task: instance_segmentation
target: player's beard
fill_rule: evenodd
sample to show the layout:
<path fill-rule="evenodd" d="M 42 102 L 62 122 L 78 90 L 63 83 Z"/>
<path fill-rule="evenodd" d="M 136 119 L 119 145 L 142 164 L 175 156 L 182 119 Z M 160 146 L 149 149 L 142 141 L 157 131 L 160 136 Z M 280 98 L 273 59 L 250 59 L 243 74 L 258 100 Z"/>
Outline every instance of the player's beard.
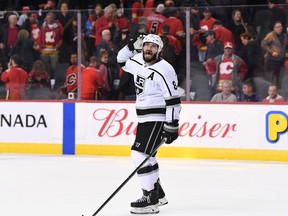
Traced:
<path fill-rule="evenodd" d="M 148 50 L 144 52 L 143 53 L 143 58 L 146 63 L 153 63 L 157 58 L 157 53 L 153 54 L 152 53 L 152 52 Z M 145 57 L 146 54 L 151 54 L 147 57 Z"/>

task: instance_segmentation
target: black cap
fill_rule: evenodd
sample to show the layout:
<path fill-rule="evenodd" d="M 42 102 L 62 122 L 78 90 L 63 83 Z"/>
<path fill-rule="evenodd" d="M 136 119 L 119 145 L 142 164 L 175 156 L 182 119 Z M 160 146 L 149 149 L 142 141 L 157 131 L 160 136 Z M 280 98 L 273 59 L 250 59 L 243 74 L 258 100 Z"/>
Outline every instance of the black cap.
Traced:
<path fill-rule="evenodd" d="M 215 36 L 216 35 L 215 31 L 211 30 L 209 30 L 203 35 L 206 37 L 210 35 L 214 35 Z"/>

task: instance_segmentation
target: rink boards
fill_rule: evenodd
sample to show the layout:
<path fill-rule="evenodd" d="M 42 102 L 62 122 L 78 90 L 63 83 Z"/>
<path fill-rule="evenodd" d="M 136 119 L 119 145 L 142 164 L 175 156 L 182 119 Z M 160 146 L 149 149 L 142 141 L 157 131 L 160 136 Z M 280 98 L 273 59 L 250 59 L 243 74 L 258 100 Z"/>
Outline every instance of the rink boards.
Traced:
<path fill-rule="evenodd" d="M 97 103 L 65 101 L 55 102 L 1 102 L 0 121 L 0 153 L 50 154 L 104 155 L 125 156 L 130 155 L 130 147 L 134 140 L 137 126 L 137 120 L 134 103 L 124 102 Z M 287 103 L 273 105 L 260 103 L 248 104 L 239 103 L 229 104 L 195 103 L 183 103 L 182 108 L 179 132 L 180 136 L 172 145 L 164 145 L 159 152 L 159 157 L 190 158 L 275 161 L 288 161 L 288 107 Z"/>

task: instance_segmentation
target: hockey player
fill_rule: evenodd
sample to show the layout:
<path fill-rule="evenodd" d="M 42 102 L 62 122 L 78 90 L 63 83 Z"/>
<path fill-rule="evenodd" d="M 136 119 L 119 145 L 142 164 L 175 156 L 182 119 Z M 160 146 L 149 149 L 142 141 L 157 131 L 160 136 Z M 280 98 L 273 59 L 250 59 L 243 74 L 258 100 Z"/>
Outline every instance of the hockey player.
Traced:
<path fill-rule="evenodd" d="M 172 66 L 163 59 L 159 57 L 164 44 L 159 36 L 152 34 L 146 36 L 140 35 L 136 40 L 132 40 L 124 47 L 120 50 L 117 57 L 118 63 L 122 66 L 124 71 L 130 73 L 134 76 L 134 80 L 137 98 L 136 99 L 136 111 L 138 119 L 138 124 L 135 141 L 131 149 L 131 160 L 137 168 L 160 143 L 163 138 L 168 145 L 178 138 L 178 124 L 181 107 L 179 94 L 177 88 L 178 83 L 177 76 Z M 131 214 L 150 214 L 159 213 L 158 206 L 164 205 L 168 203 L 165 197 L 165 194 L 159 182 L 159 168 L 155 153 L 137 172 L 143 192 L 143 197 L 131 203 Z"/>

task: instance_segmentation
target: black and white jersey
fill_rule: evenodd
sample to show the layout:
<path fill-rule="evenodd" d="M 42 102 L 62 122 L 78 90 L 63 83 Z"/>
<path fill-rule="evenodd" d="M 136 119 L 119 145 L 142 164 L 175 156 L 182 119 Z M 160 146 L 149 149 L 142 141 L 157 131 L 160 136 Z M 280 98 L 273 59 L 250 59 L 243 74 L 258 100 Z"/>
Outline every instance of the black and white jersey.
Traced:
<path fill-rule="evenodd" d="M 148 65 L 144 62 L 142 53 L 135 54 L 129 50 L 127 46 L 124 46 L 119 52 L 117 58 L 118 62 L 122 67 L 125 72 L 131 73 L 134 77 L 135 88 L 137 97 L 136 102 L 136 109 L 138 120 L 140 123 L 152 121 L 157 121 L 172 122 L 175 120 L 179 120 L 180 110 L 181 110 L 179 93 L 177 89 L 178 85 L 178 81 L 177 76 L 172 66 L 166 61 L 160 58 L 153 65 Z"/>

